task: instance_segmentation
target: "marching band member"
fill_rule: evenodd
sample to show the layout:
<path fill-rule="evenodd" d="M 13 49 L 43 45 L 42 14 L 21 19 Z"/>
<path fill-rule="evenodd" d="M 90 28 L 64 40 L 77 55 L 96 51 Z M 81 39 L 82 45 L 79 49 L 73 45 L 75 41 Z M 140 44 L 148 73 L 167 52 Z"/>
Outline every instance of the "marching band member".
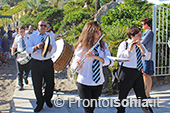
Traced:
<path fill-rule="evenodd" d="M 15 37 L 12 47 L 11 52 L 11 56 L 15 55 L 15 51 L 17 48 L 17 59 L 18 59 L 21 53 L 21 52 L 25 51 L 26 47 L 27 37 L 27 35 L 25 35 L 25 27 L 23 26 L 19 28 L 19 34 Z M 27 63 L 23 65 L 21 65 L 17 60 L 18 70 L 18 82 L 20 83 L 18 83 L 20 87 L 19 90 L 23 90 L 23 76 L 24 78 L 25 84 L 28 84 L 28 80 L 27 80 L 30 70 L 30 61 Z"/>
<path fill-rule="evenodd" d="M 113 65 L 113 61 L 107 58 L 107 56 L 110 56 L 110 52 L 108 48 L 107 49 L 107 45 L 102 39 L 98 44 L 92 52 L 88 52 L 88 51 L 99 39 L 102 34 L 101 29 L 101 28 L 97 22 L 95 20 L 94 22 L 90 22 L 86 23 L 78 40 L 75 47 L 75 57 L 71 66 L 72 69 L 75 69 L 79 64 L 84 55 L 86 54 L 87 59 L 84 62 L 80 67 L 78 70 L 78 75 L 77 82 L 78 92 L 81 99 L 88 99 L 89 101 L 93 99 L 97 100 L 101 94 L 102 92 L 102 87 L 105 80 L 104 81 L 103 69 L 102 71 L 102 66 L 111 66 Z M 83 106 L 84 108 L 85 113 L 93 113 L 93 112 L 95 108 L 95 102 L 93 102 L 92 108 L 90 104 L 88 107 Z M 85 106 L 86 105 L 89 103 L 85 102 Z"/>
<path fill-rule="evenodd" d="M 44 44 L 44 42 L 46 39 L 48 34 L 46 33 L 47 29 L 47 22 L 43 21 L 40 21 L 38 24 L 38 30 L 36 34 L 31 34 L 27 43 L 26 51 L 31 54 L 32 59 L 31 64 L 31 72 L 34 89 L 34 91 L 37 101 L 37 106 L 34 110 L 34 112 L 38 112 L 42 110 L 43 108 L 44 102 L 46 102 L 47 106 L 51 108 L 54 105 L 51 103 L 51 99 L 53 95 L 54 83 L 54 72 L 53 63 L 51 59 L 51 57 L 56 50 L 56 46 L 54 38 L 52 35 L 50 35 L 51 39 L 50 44 L 46 57 L 42 56 L 42 52 Z M 43 78 L 46 85 L 45 89 L 45 93 L 43 96 L 42 89 L 42 82 Z"/>
<path fill-rule="evenodd" d="M 138 98 L 142 99 L 146 99 L 147 98 L 145 94 L 144 83 L 141 69 L 143 68 L 142 61 L 142 59 L 147 60 L 149 59 L 151 55 L 144 46 L 140 42 L 142 35 L 141 30 L 137 27 L 133 26 L 132 28 L 131 26 L 127 32 L 129 39 L 125 42 L 124 40 L 119 46 L 118 50 L 117 57 L 122 58 L 128 58 L 129 60 L 129 62 L 124 62 L 123 66 L 121 68 L 120 76 L 121 81 L 119 95 L 120 103 L 122 103 L 122 100 L 127 98 L 127 96 L 130 90 L 133 88 L 137 97 Z M 148 106 L 149 107 L 142 107 L 141 105 L 141 107 L 144 112 L 145 113 L 153 113 L 152 109 Z M 121 105 L 121 106 L 117 108 L 117 113 L 124 113 L 126 108 Z M 127 49 L 125 49 L 126 47 L 126 43 L 127 41 Z"/>

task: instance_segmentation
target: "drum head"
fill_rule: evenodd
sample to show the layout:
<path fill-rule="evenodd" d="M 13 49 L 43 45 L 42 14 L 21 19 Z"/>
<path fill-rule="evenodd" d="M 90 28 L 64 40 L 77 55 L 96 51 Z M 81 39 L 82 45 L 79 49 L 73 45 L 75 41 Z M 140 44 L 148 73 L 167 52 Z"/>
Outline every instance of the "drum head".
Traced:
<path fill-rule="evenodd" d="M 64 44 L 64 40 L 62 39 L 60 39 L 55 42 L 57 47 L 56 51 L 52 56 L 52 61 L 55 62 L 59 57 L 63 51 Z"/>

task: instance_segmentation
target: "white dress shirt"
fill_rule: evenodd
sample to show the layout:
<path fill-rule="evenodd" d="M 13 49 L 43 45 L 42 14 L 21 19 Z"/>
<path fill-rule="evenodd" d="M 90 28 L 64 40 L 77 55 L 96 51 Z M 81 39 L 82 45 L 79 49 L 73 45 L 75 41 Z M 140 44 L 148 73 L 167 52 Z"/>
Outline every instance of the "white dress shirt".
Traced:
<path fill-rule="evenodd" d="M 112 66 L 114 62 L 114 61 L 109 59 L 108 57 L 107 59 L 107 56 L 111 56 L 110 53 L 109 49 L 107 48 L 107 44 L 105 43 L 106 48 L 104 53 L 103 51 L 102 51 L 100 47 L 98 47 L 99 57 L 103 58 L 104 59 L 104 63 L 100 62 L 100 81 L 99 79 L 98 83 L 95 83 L 92 78 L 93 75 L 92 68 L 93 61 L 94 59 L 90 57 L 87 57 L 84 62 L 83 66 L 78 72 L 79 74 L 78 75 L 77 82 L 85 85 L 92 86 L 102 85 L 104 82 L 105 81 L 104 78 L 102 67 L 103 66 L 108 66 L 106 65 Z M 83 55 L 82 52 L 82 48 L 77 48 L 74 53 L 75 57 L 73 60 L 73 62 L 71 66 L 72 69 L 75 69 L 76 67 L 77 62 L 78 60 L 83 58 L 85 53 L 86 53 L 86 51 Z M 92 52 L 94 55 L 94 50 Z M 87 50 L 88 49 L 84 50 L 87 51 Z M 110 62 L 111 60 L 111 64 Z"/>
<path fill-rule="evenodd" d="M 130 60 L 129 62 L 124 62 L 123 66 L 125 67 L 132 68 L 137 68 L 137 64 L 136 49 L 134 45 L 133 48 L 131 52 L 130 51 L 130 55 L 128 51 L 129 46 L 132 42 L 132 40 L 130 39 L 126 40 L 128 41 L 124 41 L 120 44 L 118 49 L 117 56 L 117 57 L 122 58 L 126 58 Z M 144 60 L 149 60 L 151 56 L 151 53 L 147 51 L 147 50 L 142 43 L 142 47 L 144 48 L 145 52 L 144 57 L 141 58 Z M 128 43 L 127 50 L 126 47 L 126 42 Z M 119 64 L 121 64 L 120 62 Z"/>
<path fill-rule="evenodd" d="M 17 36 L 16 34 L 16 36 L 13 43 L 12 48 L 16 48 L 18 52 L 23 52 L 22 41 L 22 36 L 18 34 Z M 25 46 L 28 40 L 27 38 L 28 36 L 26 33 L 23 38 L 25 43 Z"/>
<path fill-rule="evenodd" d="M 38 51 L 33 52 L 34 48 L 34 46 L 35 46 L 40 43 L 42 43 L 42 38 L 41 38 L 42 36 L 40 32 L 37 32 L 37 34 L 32 34 L 29 36 L 29 40 L 27 42 L 26 51 L 31 54 L 31 57 L 37 60 L 46 60 L 50 59 L 53 54 L 55 53 L 56 49 L 56 45 L 53 35 L 50 35 L 51 38 L 50 43 L 52 46 L 52 50 L 47 52 L 47 53 L 46 57 L 44 57 L 41 55 L 43 50 L 41 49 L 36 50 Z M 43 36 L 45 40 L 48 34 L 46 32 L 44 36 L 43 34 Z"/>
<path fill-rule="evenodd" d="M 56 34 L 52 31 L 48 32 L 46 32 L 47 34 L 55 36 L 54 35 Z"/>
<path fill-rule="evenodd" d="M 14 38 L 19 34 L 16 32 L 12 34 L 13 39 Z"/>

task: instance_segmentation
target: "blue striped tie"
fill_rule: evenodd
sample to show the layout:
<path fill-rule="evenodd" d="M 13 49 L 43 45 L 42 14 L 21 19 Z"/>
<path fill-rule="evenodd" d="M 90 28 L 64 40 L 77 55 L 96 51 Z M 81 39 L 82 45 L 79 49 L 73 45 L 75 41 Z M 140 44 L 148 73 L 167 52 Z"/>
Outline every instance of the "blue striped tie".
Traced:
<path fill-rule="evenodd" d="M 99 60 L 94 59 L 93 62 L 92 68 L 93 74 L 93 80 L 96 84 L 100 79 L 100 64 Z M 94 48 L 95 52 L 95 55 L 98 56 L 99 56 L 99 54 L 97 50 L 97 48 L 100 46 L 98 45 Z"/>
<path fill-rule="evenodd" d="M 26 47 L 23 37 L 21 37 L 21 42 L 23 51 L 25 51 Z"/>
<path fill-rule="evenodd" d="M 46 34 L 39 34 L 43 37 L 41 37 L 41 42 L 44 42 L 45 40 L 43 36 Z"/>
<path fill-rule="evenodd" d="M 141 51 L 137 45 L 136 46 L 136 50 L 137 64 L 137 68 L 139 71 L 143 68 L 142 59 L 142 55 Z"/>

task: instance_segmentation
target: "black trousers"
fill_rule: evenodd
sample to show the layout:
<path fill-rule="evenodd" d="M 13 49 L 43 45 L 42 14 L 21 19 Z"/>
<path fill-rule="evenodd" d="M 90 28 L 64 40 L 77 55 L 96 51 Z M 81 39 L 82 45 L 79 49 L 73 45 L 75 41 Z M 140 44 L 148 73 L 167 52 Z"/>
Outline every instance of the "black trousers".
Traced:
<path fill-rule="evenodd" d="M 26 79 L 27 79 L 30 72 L 31 67 L 30 69 L 31 61 L 30 61 L 26 64 L 22 65 L 21 66 L 19 62 L 17 62 L 18 68 L 18 85 L 21 87 L 23 87 L 23 78 Z"/>
<path fill-rule="evenodd" d="M 78 91 L 79 95 L 82 100 L 84 99 L 88 99 L 90 102 L 90 99 L 98 99 L 102 92 L 102 89 L 103 85 L 95 86 L 89 86 L 78 83 L 77 82 Z M 84 103 L 85 106 L 83 106 L 84 108 L 85 113 L 93 113 L 93 112 L 95 108 L 95 100 L 93 103 L 92 108 L 91 105 L 87 107 L 84 107 L 88 105 L 88 103 L 86 100 Z"/>
<path fill-rule="evenodd" d="M 37 105 L 41 105 L 45 102 L 43 101 L 50 101 L 53 95 L 54 83 L 54 72 L 53 63 L 51 59 L 43 61 L 39 61 L 39 60 L 32 59 L 31 64 L 32 82 L 33 80 L 34 91 L 37 101 Z M 46 84 L 45 88 L 45 92 L 43 95 L 42 90 L 42 82 L 43 78 Z"/>
<path fill-rule="evenodd" d="M 146 99 L 147 98 L 145 93 L 144 84 L 142 73 L 143 72 L 139 71 L 136 69 L 124 67 L 122 66 L 120 75 L 121 77 L 122 83 L 121 81 L 119 96 L 120 102 L 124 99 L 126 99 L 130 90 L 133 88 L 137 98 L 140 98 L 142 101 L 142 99 Z M 117 110 L 117 113 L 123 113 L 125 112 L 125 108 L 123 106 L 119 106 L 121 107 L 117 108 L 118 112 Z M 147 109 L 152 111 L 153 110 L 149 107 L 150 108 L 145 108 Z M 143 108 L 142 109 L 143 111 Z"/>

